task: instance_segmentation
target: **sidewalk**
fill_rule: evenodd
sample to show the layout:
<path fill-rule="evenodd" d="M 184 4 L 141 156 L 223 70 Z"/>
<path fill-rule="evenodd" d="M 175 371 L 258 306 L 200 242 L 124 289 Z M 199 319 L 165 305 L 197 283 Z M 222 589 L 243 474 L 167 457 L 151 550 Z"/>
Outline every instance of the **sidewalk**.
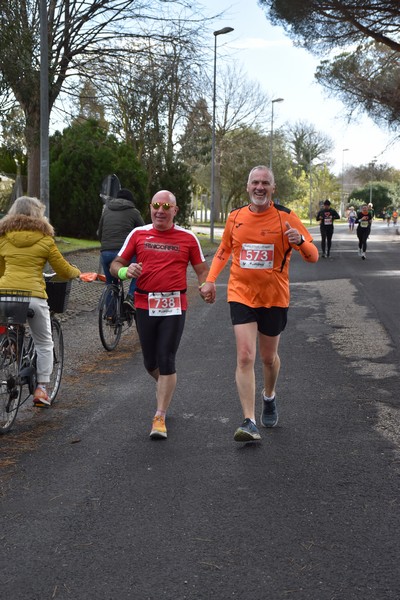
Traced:
<path fill-rule="evenodd" d="M 67 311 L 60 316 L 61 320 L 65 322 L 69 318 L 77 314 L 84 312 L 90 312 L 97 309 L 99 299 L 105 282 L 97 281 L 89 283 L 73 280 Z M 99 272 L 99 263 L 100 249 L 86 250 L 75 252 L 65 254 L 65 258 L 70 262 L 74 264 L 83 272 Z"/>

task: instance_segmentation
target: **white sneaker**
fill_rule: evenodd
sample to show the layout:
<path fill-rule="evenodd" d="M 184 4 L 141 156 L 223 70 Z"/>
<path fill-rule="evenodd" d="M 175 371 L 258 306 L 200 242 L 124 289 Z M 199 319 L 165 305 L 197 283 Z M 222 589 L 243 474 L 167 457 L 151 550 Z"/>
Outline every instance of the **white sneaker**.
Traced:
<path fill-rule="evenodd" d="M 358 255 L 361 256 L 362 255 L 362 251 L 359 247 L 358 251 Z"/>
<path fill-rule="evenodd" d="M 363 261 L 364 260 L 366 259 L 366 253 L 364 252 L 362 252 L 361 256 Z"/>

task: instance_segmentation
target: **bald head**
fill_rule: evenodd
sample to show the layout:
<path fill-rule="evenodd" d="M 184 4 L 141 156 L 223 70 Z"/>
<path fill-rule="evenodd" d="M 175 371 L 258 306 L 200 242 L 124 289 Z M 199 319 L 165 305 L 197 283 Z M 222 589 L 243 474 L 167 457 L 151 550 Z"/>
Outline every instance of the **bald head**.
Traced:
<path fill-rule="evenodd" d="M 173 227 L 173 220 L 179 209 L 177 205 L 175 196 L 169 190 L 159 190 L 153 197 L 150 205 L 152 222 L 154 227 L 159 230 L 166 230 Z"/>
<path fill-rule="evenodd" d="M 170 191 L 166 190 L 159 190 L 153 197 L 151 202 L 167 203 L 176 205 L 176 198 Z"/>

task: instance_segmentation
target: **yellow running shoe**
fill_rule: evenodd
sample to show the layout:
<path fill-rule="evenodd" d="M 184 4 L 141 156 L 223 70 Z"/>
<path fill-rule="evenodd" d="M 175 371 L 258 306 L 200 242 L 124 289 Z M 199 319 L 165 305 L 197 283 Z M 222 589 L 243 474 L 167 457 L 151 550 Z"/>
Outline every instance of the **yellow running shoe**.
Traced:
<path fill-rule="evenodd" d="M 156 439 L 163 439 L 167 438 L 167 431 L 165 423 L 165 419 L 164 417 L 160 415 L 156 415 L 153 419 L 152 425 L 152 429 L 150 435 L 151 438 Z"/>

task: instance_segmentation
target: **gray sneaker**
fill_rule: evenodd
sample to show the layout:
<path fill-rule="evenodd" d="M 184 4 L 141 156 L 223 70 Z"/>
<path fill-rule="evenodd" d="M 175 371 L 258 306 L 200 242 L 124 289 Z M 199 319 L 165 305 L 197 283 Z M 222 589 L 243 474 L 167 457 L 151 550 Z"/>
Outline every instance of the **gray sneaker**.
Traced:
<path fill-rule="evenodd" d="M 261 416 L 261 423 L 264 427 L 271 428 L 276 426 L 278 422 L 278 413 L 276 403 L 276 395 L 273 400 L 267 401 L 264 398 L 264 394 L 262 391 L 262 404 L 263 406 Z"/>
<path fill-rule="evenodd" d="M 241 426 L 236 430 L 234 436 L 234 440 L 238 442 L 248 442 L 257 441 L 261 439 L 261 437 L 257 427 L 249 418 L 245 418 Z"/>

